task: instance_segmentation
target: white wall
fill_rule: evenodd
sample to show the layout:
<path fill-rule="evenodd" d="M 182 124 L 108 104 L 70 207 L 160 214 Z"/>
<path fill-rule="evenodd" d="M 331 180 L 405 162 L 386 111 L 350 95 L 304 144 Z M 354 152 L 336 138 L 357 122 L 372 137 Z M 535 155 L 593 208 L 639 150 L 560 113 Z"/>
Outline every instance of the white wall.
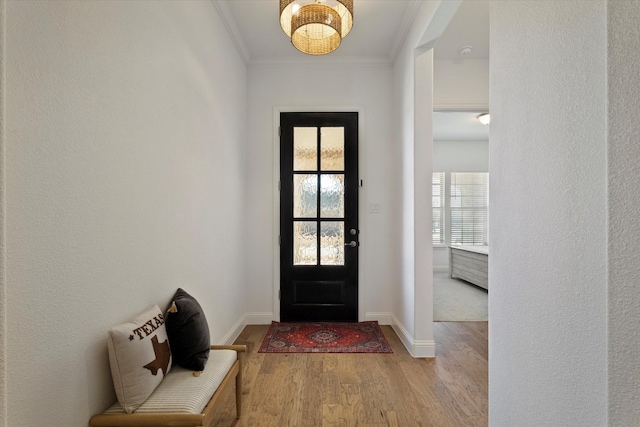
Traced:
<path fill-rule="evenodd" d="M 394 117 L 396 145 L 399 152 L 395 167 L 399 177 L 394 205 L 396 209 L 396 217 L 402 230 L 401 237 L 393 242 L 395 260 L 401 267 L 401 275 L 398 280 L 399 286 L 393 298 L 395 305 L 393 309 L 400 331 L 405 330 L 404 342 L 410 349 L 414 334 L 414 311 L 415 291 L 414 286 L 413 219 L 413 173 L 414 169 L 413 158 L 414 120 L 414 86 L 413 82 L 414 72 L 414 48 L 406 44 L 394 67 Z M 399 337 L 403 337 L 403 333 L 399 333 Z"/>
<path fill-rule="evenodd" d="M 570 1 L 554 2 L 495 0 L 491 3 L 491 91 L 490 200 L 491 211 L 490 232 L 491 259 L 489 273 L 492 288 L 489 300 L 489 423 L 493 426 L 606 426 L 607 422 L 607 134 L 606 8 L 604 1 Z"/>
<path fill-rule="evenodd" d="M 410 352 L 415 357 L 435 357 L 435 343 L 433 339 L 433 256 L 432 233 L 432 202 L 433 122 L 433 50 L 429 48 L 426 52 L 418 51 L 414 61 L 414 115 L 413 168 L 413 218 L 414 306 L 414 344 Z"/>
<path fill-rule="evenodd" d="M 433 142 L 433 168 L 434 172 L 488 172 L 489 162 L 489 141 L 484 140 L 472 141 L 458 141 L 442 140 Z"/>
<path fill-rule="evenodd" d="M 6 381 L 7 366 L 6 361 L 6 267 L 5 257 L 6 255 L 5 238 L 5 199 L 6 195 L 5 180 L 5 106 L 5 12 L 6 4 L 5 0 L 0 0 L 0 427 L 6 427 L 7 423 L 7 404 Z"/>
<path fill-rule="evenodd" d="M 395 306 L 393 310 L 398 334 L 413 355 L 433 355 L 434 351 L 432 324 L 433 293 L 431 239 L 416 232 L 416 219 L 430 223 L 430 206 L 424 199 L 416 203 L 416 194 L 426 195 L 428 203 L 431 189 L 431 162 L 432 150 L 430 137 L 424 133 L 429 133 L 432 125 L 430 119 L 433 107 L 432 76 L 433 52 L 417 49 L 429 22 L 433 17 L 439 2 L 423 1 L 417 11 L 415 19 L 394 66 L 393 80 L 395 145 L 399 155 L 397 164 L 400 180 L 397 184 L 395 205 L 397 210 L 398 226 L 402 236 L 395 241 L 394 256 L 401 268 L 401 275 L 394 299 Z M 416 258 L 416 248 L 425 259 Z M 416 100 L 415 91 L 420 90 L 420 98 Z M 420 246 L 429 243 L 429 248 Z M 425 83 L 417 86 L 417 82 Z M 423 239 L 416 243 L 417 238 Z M 422 274 L 429 269 L 428 274 Z"/>
<path fill-rule="evenodd" d="M 444 172 L 450 175 L 451 172 L 489 172 L 489 141 L 455 141 L 444 140 L 433 142 L 433 172 Z M 433 251 L 434 263 L 434 270 L 448 270 L 449 264 L 449 251 L 448 247 L 434 247 Z M 445 221 L 449 219 L 448 211 L 445 215 Z M 445 194 L 449 193 L 448 189 L 445 189 Z M 446 185 L 450 185 L 449 180 Z"/>
<path fill-rule="evenodd" d="M 279 226 L 276 211 L 278 203 L 277 183 L 278 147 L 276 110 L 291 111 L 331 111 L 360 110 L 359 125 L 359 173 L 365 184 L 360 190 L 360 289 L 364 304 L 359 315 L 361 320 L 377 320 L 388 323 L 398 275 L 397 260 L 394 256 L 392 242 L 398 238 L 393 206 L 397 175 L 394 162 L 394 143 L 391 132 L 391 67 L 327 64 L 319 58 L 318 65 L 279 65 L 251 67 L 249 73 L 249 101 L 246 202 L 247 208 L 246 228 L 247 316 L 248 323 L 267 323 L 279 316 L 279 305 L 274 303 L 274 295 L 279 286 L 273 272 L 279 259 L 276 235 Z M 368 213 L 368 205 L 373 202 L 380 203 L 382 213 Z"/>
<path fill-rule="evenodd" d="M 466 110 L 489 111 L 489 59 L 475 58 L 463 58 L 451 59 L 435 58 L 434 63 L 434 95 L 434 108 L 440 110 L 452 109 L 457 110 L 462 109 Z M 488 142 L 484 142 L 434 141 L 434 172 L 469 171 L 488 172 Z M 433 247 L 434 270 L 447 270 L 449 263 L 449 248 Z"/>
<path fill-rule="evenodd" d="M 243 249 L 246 104 L 246 71 L 210 0 L 185 2 L 7 2 L 6 20 L 6 218 L 8 417 L 9 426 L 85 426 L 91 416 L 115 401 L 108 364 L 106 330 L 156 303 L 163 309 L 178 286 L 198 297 L 207 314 L 214 343 L 231 337 L 244 314 Z"/>
<path fill-rule="evenodd" d="M 640 299 L 637 294 L 640 281 L 640 222 L 638 216 L 640 204 L 640 123 L 637 118 L 640 107 L 640 58 L 637 53 L 640 46 L 640 2 L 609 1 L 607 9 L 608 47 L 608 188 L 609 228 L 608 291 L 609 311 L 608 320 L 609 426 L 627 426 L 640 424 L 640 330 Z"/>
<path fill-rule="evenodd" d="M 461 59 L 435 59 L 434 64 L 434 104 L 436 108 L 461 107 L 484 109 L 489 106 L 489 59 L 459 58 Z"/>

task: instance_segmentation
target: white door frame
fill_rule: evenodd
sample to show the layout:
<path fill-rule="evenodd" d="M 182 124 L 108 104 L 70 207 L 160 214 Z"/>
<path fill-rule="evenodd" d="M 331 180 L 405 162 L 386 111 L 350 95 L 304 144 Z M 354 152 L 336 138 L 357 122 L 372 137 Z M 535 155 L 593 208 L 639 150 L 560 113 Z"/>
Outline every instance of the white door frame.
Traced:
<path fill-rule="evenodd" d="M 287 106 L 273 106 L 273 124 L 272 143 L 273 163 L 272 168 L 274 188 L 273 195 L 273 222 L 272 226 L 273 234 L 273 275 L 272 279 L 273 291 L 273 317 L 275 321 L 280 321 L 280 231 L 280 192 L 279 188 L 280 172 L 280 137 L 279 133 L 280 119 L 280 113 L 285 112 L 358 112 L 358 147 L 365 139 L 364 124 L 364 116 L 365 108 L 361 106 L 328 106 L 291 105 Z M 359 249 L 358 282 L 358 321 L 364 321 L 365 293 L 362 284 L 367 282 L 364 279 L 365 270 L 364 265 L 366 246 L 366 232 L 363 228 L 364 224 L 359 220 L 360 233 L 359 237 L 360 245 Z M 358 149 L 358 169 L 361 170 L 362 150 Z M 362 199 L 360 196 L 358 205 L 359 219 L 362 205 Z"/>

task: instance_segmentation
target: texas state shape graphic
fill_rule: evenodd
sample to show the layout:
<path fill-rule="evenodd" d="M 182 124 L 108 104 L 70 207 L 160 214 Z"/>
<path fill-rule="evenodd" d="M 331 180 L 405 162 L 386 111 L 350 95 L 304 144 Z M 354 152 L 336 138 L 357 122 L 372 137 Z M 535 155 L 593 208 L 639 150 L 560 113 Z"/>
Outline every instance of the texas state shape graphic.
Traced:
<path fill-rule="evenodd" d="M 158 370 L 160 369 L 163 371 L 163 375 L 166 376 L 168 370 L 170 359 L 170 351 L 168 339 L 161 343 L 159 343 L 157 335 L 152 338 L 152 342 L 155 355 L 155 359 L 147 365 L 144 365 L 144 368 L 149 369 L 153 375 L 157 375 Z"/>

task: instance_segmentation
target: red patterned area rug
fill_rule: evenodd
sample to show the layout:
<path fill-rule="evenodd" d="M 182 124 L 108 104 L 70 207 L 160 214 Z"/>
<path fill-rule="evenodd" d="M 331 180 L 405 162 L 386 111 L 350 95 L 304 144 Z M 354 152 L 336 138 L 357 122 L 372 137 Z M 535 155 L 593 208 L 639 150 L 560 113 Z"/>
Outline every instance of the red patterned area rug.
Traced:
<path fill-rule="evenodd" d="M 272 322 L 259 350 L 260 353 L 393 353 L 376 320 L 357 323 L 329 323 L 325 322 L 305 323 L 288 323 Z"/>

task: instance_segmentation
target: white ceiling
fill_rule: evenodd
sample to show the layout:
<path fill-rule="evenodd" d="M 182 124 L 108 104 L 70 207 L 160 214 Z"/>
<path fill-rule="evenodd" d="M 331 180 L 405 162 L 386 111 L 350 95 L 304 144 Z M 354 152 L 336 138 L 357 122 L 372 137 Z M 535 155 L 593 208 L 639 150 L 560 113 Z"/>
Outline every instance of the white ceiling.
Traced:
<path fill-rule="evenodd" d="M 435 59 L 449 60 L 476 59 L 489 59 L 489 0 L 465 0 L 462 4 L 436 44 L 434 50 Z M 481 111 L 475 112 L 433 112 L 433 139 L 439 141 L 489 141 L 489 125 L 483 125 L 476 118 Z M 458 51 L 465 46 L 473 47 L 471 53 L 461 56 Z"/>
<path fill-rule="evenodd" d="M 485 141 L 489 140 L 489 125 L 483 125 L 477 119 L 478 112 L 433 112 L 433 141 Z"/>
<path fill-rule="evenodd" d="M 281 29 L 279 23 L 279 0 L 213 0 L 243 57 L 248 64 L 307 62 L 358 62 L 392 64 L 401 45 L 404 41 L 421 0 L 354 0 L 354 27 L 337 50 L 328 55 L 313 57 L 303 54 L 296 50 Z M 333 0 L 324 0 L 329 6 Z"/>
<path fill-rule="evenodd" d="M 281 29 L 279 23 L 279 0 L 212 0 L 244 61 L 249 65 L 305 63 L 351 63 L 393 65 L 422 0 L 354 0 L 354 27 L 338 49 L 330 54 L 316 57 L 303 54 L 296 50 Z M 489 0 L 464 0 L 450 24 L 435 45 L 434 53 L 435 59 L 444 59 L 489 58 Z M 482 125 L 475 119 L 476 113 L 434 113 L 434 138 L 441 140 L 488 140 L 488 126 Z M 465 46 L 473 46 L 472 53 L 461 57 L 457 52 Z M 336 0 L 322 0 L 331 6 Z"/>
<path fill-rule="evenodd" d="M 315 61 L 346 62 L 361 62 L 387 64 L 393 64 L 399 49 L 404 41 L 422 0 L 354 0 L 354 28 L 336 51 L 328 55 L 313 57 L 297 52 L 279 26 L 279 0 L 212 0 L 220 14 L 243 58 L 247 64 L 304 62 Z M 466 58 L 489 58 L 489 0 L 464 0 L 449 26 L 437 43 L 434 52 L 436 58 L 463 58 L 457 53 L 463 46 L 472 46 L 473 50 Z M 321 0 L 330 5 L 336 0 Z"/>
<path fill-rule="evenodd" d="M 434 49 L 434 57 L 437 59 L 451 59 L 474 58 L 489 59 L 489 10 L 490 0 L 466 0 L 462 4 L 442 35 L 438 40 Z M 463 56 L 459 55 L 459 50 L 467 45 L 473 48 L 470 54 Z"/>

